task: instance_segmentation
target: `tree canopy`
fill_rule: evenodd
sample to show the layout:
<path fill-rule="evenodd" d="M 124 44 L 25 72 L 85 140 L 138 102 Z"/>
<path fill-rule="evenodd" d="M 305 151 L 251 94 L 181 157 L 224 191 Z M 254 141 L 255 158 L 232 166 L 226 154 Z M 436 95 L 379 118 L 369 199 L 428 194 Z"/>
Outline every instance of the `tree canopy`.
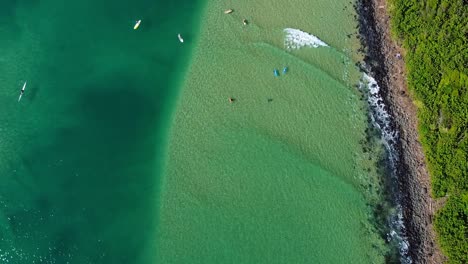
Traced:
<path fill-rule="evenodd" d="M 402 39 L 407 53 L 405 57 L 408 71 L 408 84 L 414 98 L 418 103 L 419 128 L 420 136 L 427 159 L 432 182 L 433 195 L 437 198 L 447 196 L 448 200 L 446 204 L 437 214 L 435 220 L 435 227 L 438 234 L 438 241 L 444 252 L 449 258 L 449 263 L 468 263 L 468 0 L 391 0 L 392 28 L 397 37 Z"/>

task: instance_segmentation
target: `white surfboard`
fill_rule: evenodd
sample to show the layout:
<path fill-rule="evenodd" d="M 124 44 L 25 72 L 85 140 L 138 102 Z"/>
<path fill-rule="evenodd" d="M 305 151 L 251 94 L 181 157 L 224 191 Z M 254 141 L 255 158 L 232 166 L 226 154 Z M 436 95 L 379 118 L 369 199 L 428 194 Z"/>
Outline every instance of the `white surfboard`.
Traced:
<path fill-rule="evenodd" d="M 25 82 L 21 90 L 19 97 L 18 102 L 21 100 L 22 96 L 24 93 L 26 86 L 27 82 Z"/>

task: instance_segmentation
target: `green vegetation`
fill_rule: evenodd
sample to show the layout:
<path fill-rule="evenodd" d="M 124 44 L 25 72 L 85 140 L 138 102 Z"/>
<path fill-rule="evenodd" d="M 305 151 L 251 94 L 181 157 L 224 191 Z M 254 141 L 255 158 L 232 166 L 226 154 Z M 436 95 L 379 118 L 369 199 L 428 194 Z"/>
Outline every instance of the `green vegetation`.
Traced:
<path fill-rule="evenodd" d="M 419 131 L 428 162 L 432 179 L 433 193 L 435 197 L 448 197 L 447 203 L 436 215 L 435 226 L 438 233 L 440 245 L 449 258 L 450 263 L 468 263 L 468 39 L 468 0 L 392 0 L 392 20 L 394 33 L 400 38 L 404 40 L 404 46 L 407 52 L 406 57 L 408 72 L 408 84 L 418 104 L 420 123 Z"/>
<path fill-rule="evenodd" d="M 439 242 L 450 258 L 450 262 L 455 263 L 467 263 L 468 253 L 468 231 L 466 223 L 468 215 L 468 195 L 465 193 L 462 197 L 457 195 L 450 198 L 445 206 L 435 219 L 435 223 L 439 234 Z"/>

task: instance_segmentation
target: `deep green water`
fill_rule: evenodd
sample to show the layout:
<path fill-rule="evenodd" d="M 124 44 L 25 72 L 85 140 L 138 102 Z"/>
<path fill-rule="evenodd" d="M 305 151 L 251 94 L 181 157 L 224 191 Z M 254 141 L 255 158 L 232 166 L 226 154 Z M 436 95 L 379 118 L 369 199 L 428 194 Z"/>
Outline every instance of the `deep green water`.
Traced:
<path fill-rule="evenodd" d="M 0 8 L 0 263 L 21 263 L 151 263 L 155 253 L 154 234 L 157 223 L 158 194 L 161 166 L 166 148 L 165 141 L 169 117 L 177 96 L 180 79 L 187 65 L 202 0 L 157 1 L 153 0 L 100 0 L 76 0 L 72 1 L 52 0 L 1 0 Z M 21 103 L 16 102 L 24 80 L 29 82 Z M 176 38 L 180 31 L 187 42 L 182 47 Z M 136 19 L 142 19 L 140 29 L 132 30 Z"/>

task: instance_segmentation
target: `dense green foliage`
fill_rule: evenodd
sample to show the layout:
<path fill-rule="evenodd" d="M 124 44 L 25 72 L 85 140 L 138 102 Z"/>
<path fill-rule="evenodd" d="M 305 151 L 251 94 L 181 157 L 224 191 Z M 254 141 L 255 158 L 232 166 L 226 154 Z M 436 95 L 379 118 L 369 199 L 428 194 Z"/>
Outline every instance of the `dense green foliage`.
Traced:
<path fill-rule="evenodd" d="M 446 205 L 437 214 L 435 224 L 439 237 L 439 241 L 444 251 L 449 257 L 451 263 L 468 263 L 468 39 L 468 0 L 392 0 L 392 20 L 394 32 L 400 38 L 404 40 L 404 46 L 407 52 L 406 57 L 408 72 L 408 83 L 419 108 L 420 127 L 419 127 L 421 138 L 428 162 L 432 180 L 433 192 L 435 197 L 449 196 Z"/>
<path fill-rule="evenodd" d="M 468 227 L 465 225 L 468 218 L 468 195 L 466 194 L 462 196 L 454 196 L 450 198 L 442 211 L 436 217 L 435 224 L 438 228 L 439 242 L 449 255 L 452 263 L 467 263 L 468 251 Z"/>

